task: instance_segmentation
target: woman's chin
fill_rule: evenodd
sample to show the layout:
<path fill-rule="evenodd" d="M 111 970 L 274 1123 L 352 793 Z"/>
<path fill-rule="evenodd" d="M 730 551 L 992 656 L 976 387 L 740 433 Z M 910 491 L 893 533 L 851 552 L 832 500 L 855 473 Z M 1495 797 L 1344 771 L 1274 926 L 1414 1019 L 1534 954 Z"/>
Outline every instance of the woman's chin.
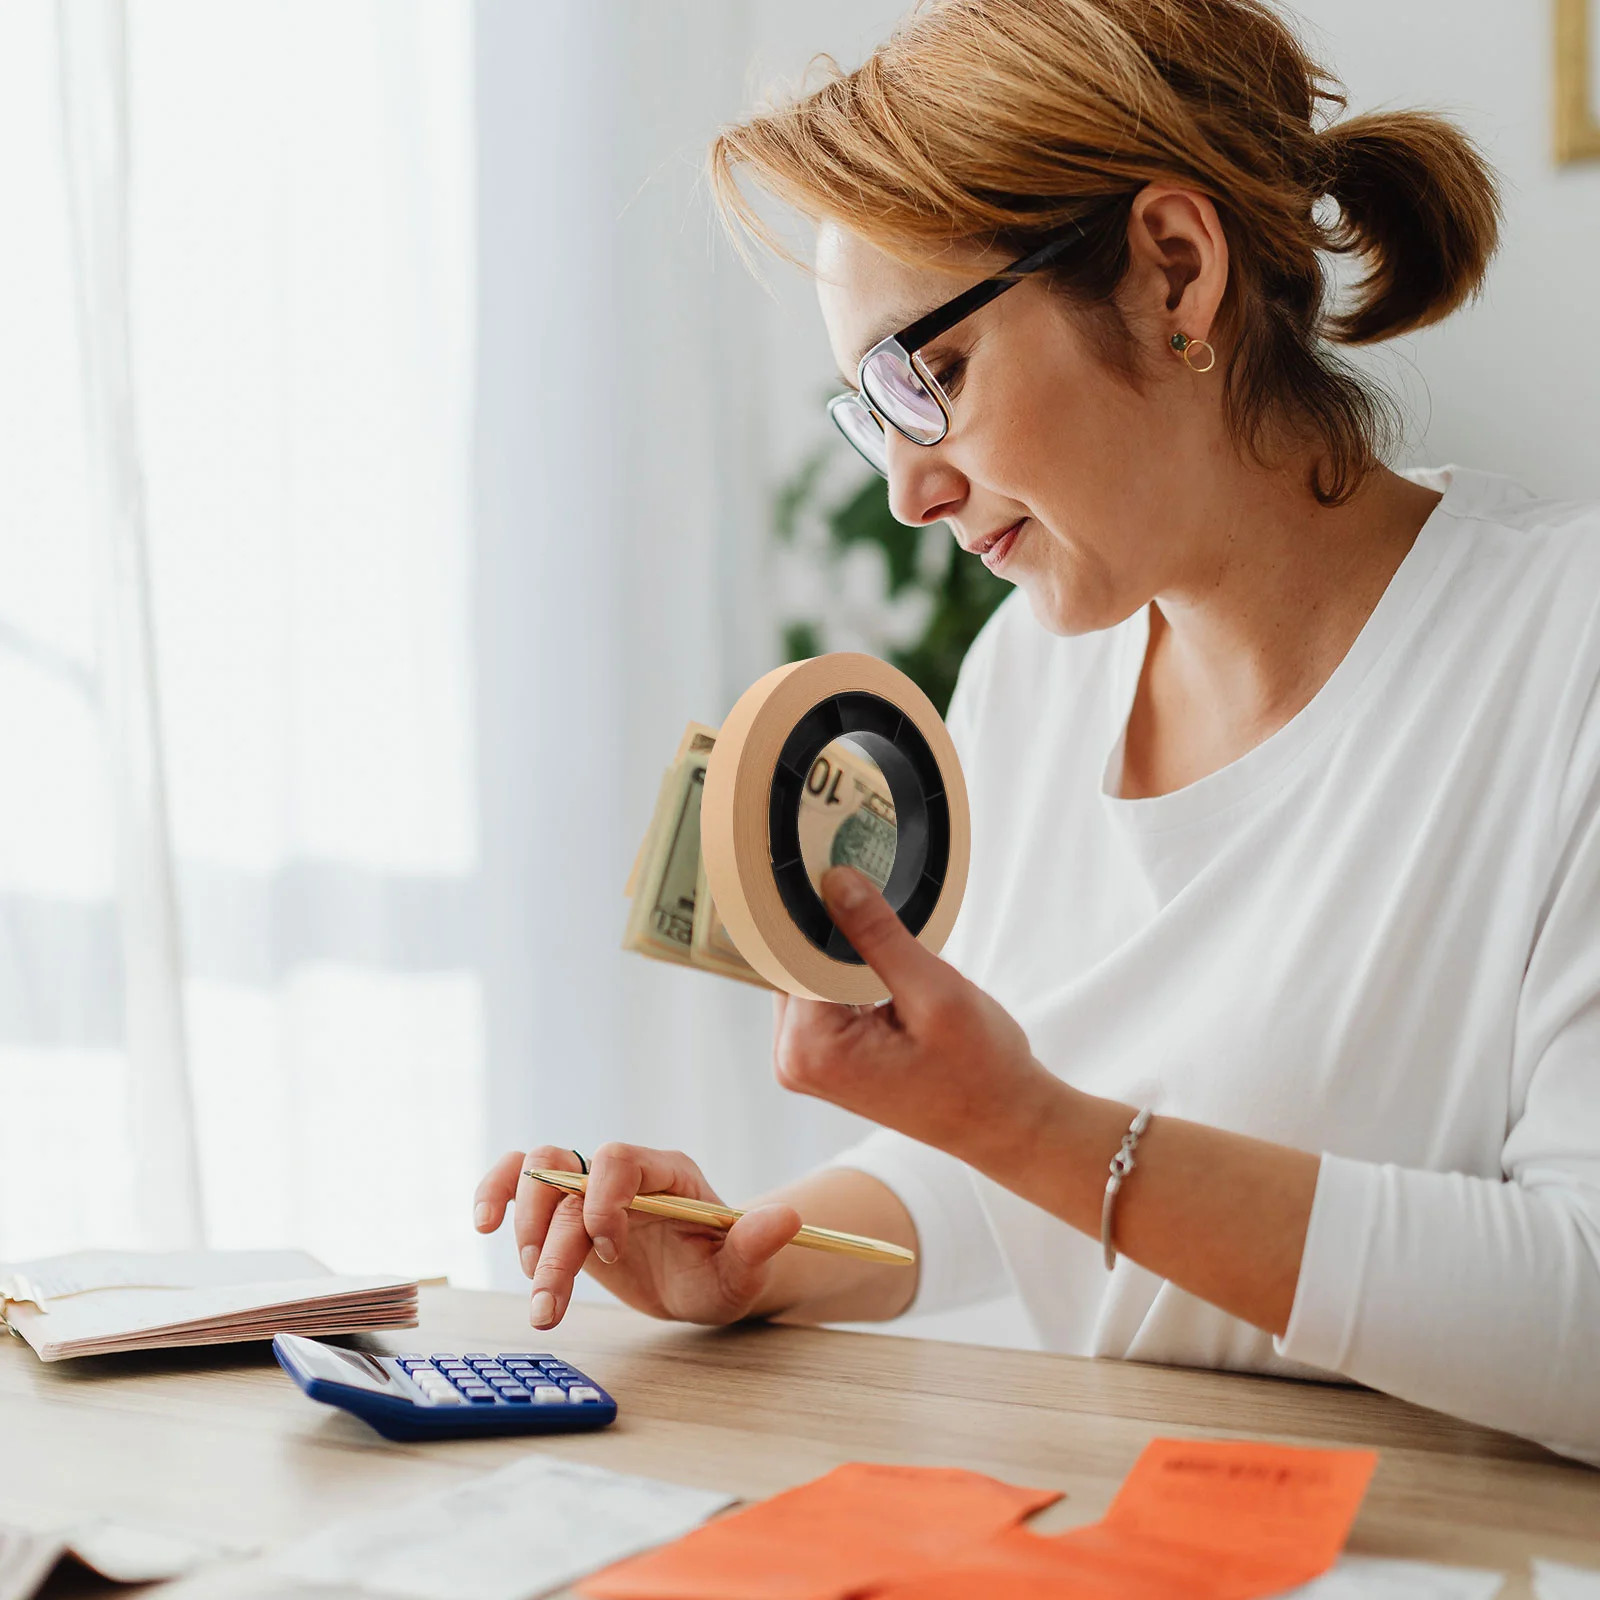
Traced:
<path fill-rule="evenodd" d="M 1113 625 L 1117 619 L 1098 615 L 1099 609 L 1087 606 L 1082 596 L 1058 580 L 1040 574 L 1019 574 L 1012 580 L 1025 594 L 1036 621 L 1051 634 L 1067 637 L 1098 631 Z"/>

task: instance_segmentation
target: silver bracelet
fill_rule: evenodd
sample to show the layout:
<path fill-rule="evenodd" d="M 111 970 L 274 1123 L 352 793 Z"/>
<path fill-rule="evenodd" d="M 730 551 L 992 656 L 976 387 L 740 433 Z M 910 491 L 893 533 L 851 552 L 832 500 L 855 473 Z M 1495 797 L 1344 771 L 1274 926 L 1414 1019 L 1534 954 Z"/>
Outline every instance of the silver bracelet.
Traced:
<path fill-rule="evenodd" d="M 1115 1199 L 1125 1178 L 1136 1167 L 1135 1152 L 1139 1140 L 1151 1120 L 1152 1112 L 1148 1106 L 1138 1111 L 1123 1138 L 1118 1152 L 1111 1159 L 1102 1210 L 1101 1240 L 1106 1271 L 1113 1270 L 1117 1257 L 1117 1253 L 1112 1242 L 1112 1225 Z"/>

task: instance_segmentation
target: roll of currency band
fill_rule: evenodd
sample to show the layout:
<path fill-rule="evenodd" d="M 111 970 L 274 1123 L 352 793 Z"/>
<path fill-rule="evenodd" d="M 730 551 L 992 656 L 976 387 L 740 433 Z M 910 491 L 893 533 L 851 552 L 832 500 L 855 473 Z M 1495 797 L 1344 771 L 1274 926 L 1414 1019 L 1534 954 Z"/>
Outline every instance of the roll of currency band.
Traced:
<path fill-rule="evenodd" d="M 720 916 L 742 956 L 769 982 L 791 994 L 845 1003 L 870 1003 L 887 997 L 886 988 L 833 923 L 807 874 L 798 839 L 799 796 L 816 759 L 834 740 L 847 739 L 873 758 L 889 789 L 896 813 L 896 852 L 883 893 L 909 930 L 931 951 L 941 950 L 961 904 L 970 855 L 970 821 L 964 780 L 949 733 L 927 696 L 906 676 L 879 658 L 855 653 L 836 653 L 776 668 L 742 694 L 719 731 L 706 770 L 701 813 L 701 848 L 706 877 Z"/>

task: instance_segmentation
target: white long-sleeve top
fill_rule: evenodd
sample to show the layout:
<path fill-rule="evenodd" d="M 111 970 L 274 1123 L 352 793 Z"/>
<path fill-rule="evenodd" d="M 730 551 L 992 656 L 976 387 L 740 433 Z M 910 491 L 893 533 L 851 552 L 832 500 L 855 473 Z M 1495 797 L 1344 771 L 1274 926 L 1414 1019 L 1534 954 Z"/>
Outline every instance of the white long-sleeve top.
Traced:
<path fill-rule="evenodd" d="M 1445 493 L 1346 657 L 1301 713 L 1241 759 L 1181 790 L 1145 800 L 1119 798 L 1122 738 L 1148 640 L 1146 612 L 1102 633 L 1062 639 L 1040 628 L 1019 595 L 1004 603 L 970 653 L 949 718 L 971 795 L 974 845 L 967 897 L 945 954 L 1019 1018 L 1041 1063 L 1084 1091 L 1322 1154 L 1313 1209 L 1289 1327 L 1276 1339 L 1121 1258 L 1107 1275 L 1095 1241 L 942 1153 L 882 1130 L 837 1159 L 883 1180 L 906 1204 L 919 1234 L 921 1272 L 914 1310 L 946 1309 L 1016 1288 L 1047 1350 L 1356 1381 L 1600 1464 L 1600 508 L 1543 502 L 1491 475 L 1447 469 L 1414 476 Z"/>

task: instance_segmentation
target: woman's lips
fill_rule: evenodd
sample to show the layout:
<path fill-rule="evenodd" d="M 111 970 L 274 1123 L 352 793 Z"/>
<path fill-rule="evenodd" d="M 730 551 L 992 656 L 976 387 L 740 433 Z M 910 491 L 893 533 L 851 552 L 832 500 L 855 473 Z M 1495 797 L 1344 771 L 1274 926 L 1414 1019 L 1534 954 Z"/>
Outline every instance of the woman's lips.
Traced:
<path fill-rule="evenodd" d="M 998 572 L 1004 564 L 1027 519 L 1023 518 L 1000 532 L 997 536 L 980 548 L 979 553 L 985 565 L 993 572 Z"/>

